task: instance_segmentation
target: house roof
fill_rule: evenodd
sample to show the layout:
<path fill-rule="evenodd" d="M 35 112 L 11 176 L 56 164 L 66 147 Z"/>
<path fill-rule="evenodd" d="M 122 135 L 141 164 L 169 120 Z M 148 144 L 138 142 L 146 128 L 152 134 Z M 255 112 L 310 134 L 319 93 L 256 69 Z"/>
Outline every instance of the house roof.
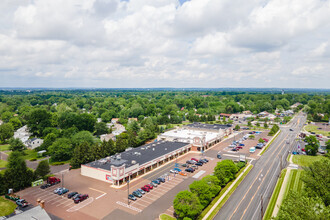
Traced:
<path fill-rule="evenodd" d="M 116 166 L 118 167 L 124 165 L 127 167 L 134 165 L 133 161 L 141 165 L 153 160 L 164 155 L 174 151 L 183 147 L 190 144 L 189 143 L 177 142 L 162 141 L 158 141 L 135 148 L 126 151 L 100 160 L 88 163 L 86 166 L 90 166 L 95 168 L 99 168 L 107 170 L 111 170 L 111 166 Z M 115 159 L 119 157 L 121 159 Z"/>
<path fill-rule="evenodd" d="M 221 113 L 220 112 L 220 116 L 224 116 L 229 117 L 231 116 L 231 114 Z"/>

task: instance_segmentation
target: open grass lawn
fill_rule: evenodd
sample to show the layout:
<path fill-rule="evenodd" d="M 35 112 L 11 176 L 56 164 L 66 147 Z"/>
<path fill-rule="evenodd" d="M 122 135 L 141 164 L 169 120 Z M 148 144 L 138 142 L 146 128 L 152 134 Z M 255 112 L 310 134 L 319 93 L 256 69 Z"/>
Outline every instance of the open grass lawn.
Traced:
<path fill-rule="evenodd" d="M 1 160 L 0 161 L 0 168 L 6 167 L 7 163 L 7 161 Z"/>
<path fill-rule="evenodd" d="M 36 157 L 38 156 L 36 151 L 29 149 L 22 151 L 24 152 L 23 159 L 26 160 L 30 160 L 36 158 L 34 159 L 41 159 L 46 157 L 38 157 L 40 158 Z M 9 155 L 11 153 L 10 151 Z"/>
<path fill-rule="evenodd" d="M 2 197 L 0 197 L 0 216 L 6 216 L 14 212 L 15 208 L 16 208 L 16 204 L 13 202 Z"/>
<path fill-rule="evenodd" d="M 305 130 L 311 132 L 315 132 L 316 134 L 320 134 L 324 136 L 329 136 L 330 134 L 330 132 L 322 130 L 320 130 L 319 131 L 318 126 L 314 125 L 307 125 L 303 128 L 305 128 Z"/>
<path fill-rule="evenodd" d="M 292 162 L 300 166 L 308 166 L 312 164 L 314 162 L 322 159 L 323 158 L 325 157 L 323 156 L 316 156 L 300 155 L 292 155 Z"/>
<path fill-rule="evenodd" d="M 9 150 L 9 144 L 5 144 L 7 145 L 0 145 L 0 151 L 5 151 Z"/>
<path fill-rule="evenodd" d="M 297 192 L 300 192 L 302 189 L 304 185 L 303 181 L 301 179 L 302 173 L 305 171 L 303 170 L 292 170 L 291 169 L 290 174 L 288 181 L 288 184 L 285 191 L 284 198 L 288 195 L 289 191 L 293 190 Z"/>

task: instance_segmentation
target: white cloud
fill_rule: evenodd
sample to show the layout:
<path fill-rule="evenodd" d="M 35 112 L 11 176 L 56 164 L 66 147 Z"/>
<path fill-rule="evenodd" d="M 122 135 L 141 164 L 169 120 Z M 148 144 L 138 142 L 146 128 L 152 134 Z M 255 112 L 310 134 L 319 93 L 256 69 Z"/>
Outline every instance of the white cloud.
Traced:
<path fill-rule="evenodd" d="M 330 1 L 314 0 L 222 0 L 190 0 L 181 5 L 178 0 L 74 0 L 70 1 L 60 0 L 52 1 L 36 0 L 32 1 L 16 0 L 4 0 L 0 6 L 0 86 L 39 86 L 66 87 L 77 86 L 100 87 L 274 87 L 329 87 L 329 75 L 330 67 L 328 63 L 330 28 Z M 313 77 L 309 81 L 305 78 L 312 73 Z M 51 82 L 45 84 L 45 80 L 50 78 Z M 16 81 L 17 76 L 22 80 Z"/>

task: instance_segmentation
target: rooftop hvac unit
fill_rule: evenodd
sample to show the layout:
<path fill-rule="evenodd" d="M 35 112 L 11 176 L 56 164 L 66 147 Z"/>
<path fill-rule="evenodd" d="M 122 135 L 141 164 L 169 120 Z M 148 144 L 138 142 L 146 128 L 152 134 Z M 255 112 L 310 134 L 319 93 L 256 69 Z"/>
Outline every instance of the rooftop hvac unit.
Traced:
<path fill-rule="evenodd" d="M 141 147 L 141 150 L 145 150 L 145 148 L 143 147 Z"/>
<path fill-rule="evenodd" d="M 131 164 L 136 164 L 136 162 L 137 161 L 133 160 L 132 159 Z"/>
<path fill-rule="evenodd" d="M 155 149 L 156 148 L 152 148 L 153 152 Z"/>
<path fill-rule="evenodd" d="M 156 146 L 156 144 L 152 144 L 152 146 Z"/>
<path fill-rule="evenodd" d="M 165 152 L 167 149 L 168 148 L 165 148 Z"/>

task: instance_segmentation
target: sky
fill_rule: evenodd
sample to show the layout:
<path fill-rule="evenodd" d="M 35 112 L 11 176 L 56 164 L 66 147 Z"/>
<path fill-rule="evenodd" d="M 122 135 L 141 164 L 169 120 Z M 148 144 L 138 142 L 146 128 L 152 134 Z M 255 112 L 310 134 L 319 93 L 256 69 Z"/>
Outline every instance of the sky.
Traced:
<path fill-rule="evenodd" d="M 330 88 L 330 0 L 171 0 L 46 0 L 1 0 L 0 7 L 0 87 L 86 88 L 222 88 L 227 87 L 236 88 Z"/>

